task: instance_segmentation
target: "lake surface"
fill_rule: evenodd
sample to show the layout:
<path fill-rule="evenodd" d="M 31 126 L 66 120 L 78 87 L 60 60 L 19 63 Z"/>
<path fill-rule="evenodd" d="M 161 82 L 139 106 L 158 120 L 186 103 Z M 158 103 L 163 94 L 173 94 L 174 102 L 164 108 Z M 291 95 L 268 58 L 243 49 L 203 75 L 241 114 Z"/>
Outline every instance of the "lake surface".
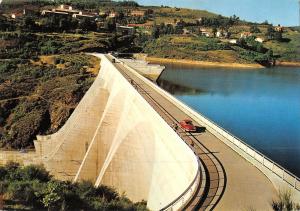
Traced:
<path fill-rule="evenodd" d="M 173 65 L 168 65 L 166 69 L 158 80 L 158 84 L 164 89 L 186 104 L 209 118 L 227 130 L 284 167 L 293 173 L 300 177 L 300 68 L 276 67 L 276 68 L 253 70 L 239 70 L 204 68 Z"/>

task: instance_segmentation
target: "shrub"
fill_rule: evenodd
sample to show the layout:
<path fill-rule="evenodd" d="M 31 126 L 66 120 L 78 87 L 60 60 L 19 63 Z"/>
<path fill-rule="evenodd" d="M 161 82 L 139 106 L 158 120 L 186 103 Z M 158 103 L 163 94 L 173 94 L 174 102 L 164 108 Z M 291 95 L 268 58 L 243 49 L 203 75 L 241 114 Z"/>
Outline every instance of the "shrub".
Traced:
<path fill-rule="evenodd" d="M 22 170 L 23 179 L 26 180 L 37 180 L 41 182 L 48 182 L 51 178 L 50 174 L 49 173 L 43 166 L 37 165 L 31 165 L 24 167 Z"/>
<path fill-rule="evenodd" d="M 294 203 L 291 198 L 291 192 L 289 191 L 279 191 L 279 196 L 278 200 L 273 200 L 271 204 L 274 211 L 286 211 L 299 210 L 300 206 L 298 203 Z"/>

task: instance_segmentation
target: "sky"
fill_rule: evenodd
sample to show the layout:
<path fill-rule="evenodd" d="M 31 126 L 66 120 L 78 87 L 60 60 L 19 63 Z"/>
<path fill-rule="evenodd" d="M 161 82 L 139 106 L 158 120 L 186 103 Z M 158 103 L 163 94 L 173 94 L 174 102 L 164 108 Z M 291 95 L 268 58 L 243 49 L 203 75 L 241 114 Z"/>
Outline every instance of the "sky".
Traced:
<path fill-rule="evenodd" d="M 270 23 L 272 23 L 276 25 L 279 24 L 287 26 L 295 26 L 299 25 L 299 5 L 298 0 L 136 0 L 139 4 L 144 5 L 165 5 L 175 7 L 180 7 L 196 9 L 201 9 L 205 10 L 226 16 L 231 16 L 234 14 L 240 17 L 240 19 L 256 22 L 262 22 L 266 20 Z"/>

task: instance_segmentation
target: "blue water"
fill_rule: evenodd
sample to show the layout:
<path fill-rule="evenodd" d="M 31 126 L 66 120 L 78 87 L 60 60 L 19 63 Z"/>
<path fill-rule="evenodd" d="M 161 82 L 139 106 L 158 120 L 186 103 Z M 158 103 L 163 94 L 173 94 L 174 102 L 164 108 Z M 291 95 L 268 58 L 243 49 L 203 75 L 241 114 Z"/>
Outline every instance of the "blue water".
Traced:
<path fill-rule="evenodd" d="M 197 111 L 203 114 L 250 145 L 298 176 L 300 176 L 300 68 L 293 68 L 279 67 L 268 69 L 250 70 L 208 69 L 169 65 L 160 78 L 158 82 L 160 86 Z"/>

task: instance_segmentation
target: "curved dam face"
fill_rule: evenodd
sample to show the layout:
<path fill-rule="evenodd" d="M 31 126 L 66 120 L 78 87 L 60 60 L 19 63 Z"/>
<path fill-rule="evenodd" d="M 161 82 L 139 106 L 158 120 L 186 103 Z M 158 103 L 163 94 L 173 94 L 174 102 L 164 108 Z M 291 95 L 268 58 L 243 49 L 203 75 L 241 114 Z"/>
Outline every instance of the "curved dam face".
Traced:
<path fill-rule="evenodd" d="M 193 152 L 122 75 L 104 55 L 98 55 L 101 59 L 101 69 L 94 83 L 85 95 L 64 126 L 55 134 L 48 136 L 38 136 L 35 142 L 36 152 L 44 165 L 56 178 L 75 181 L 90 180 L 94 182 L 96 186 L 102 184 L 115 187 L 119 193 L 124 192 L 132 201 L 146 200 L 148 208 L 152 210 L 159 210 L 177 198 L 193 182 L 198 170 L 198 162 Z"/>

